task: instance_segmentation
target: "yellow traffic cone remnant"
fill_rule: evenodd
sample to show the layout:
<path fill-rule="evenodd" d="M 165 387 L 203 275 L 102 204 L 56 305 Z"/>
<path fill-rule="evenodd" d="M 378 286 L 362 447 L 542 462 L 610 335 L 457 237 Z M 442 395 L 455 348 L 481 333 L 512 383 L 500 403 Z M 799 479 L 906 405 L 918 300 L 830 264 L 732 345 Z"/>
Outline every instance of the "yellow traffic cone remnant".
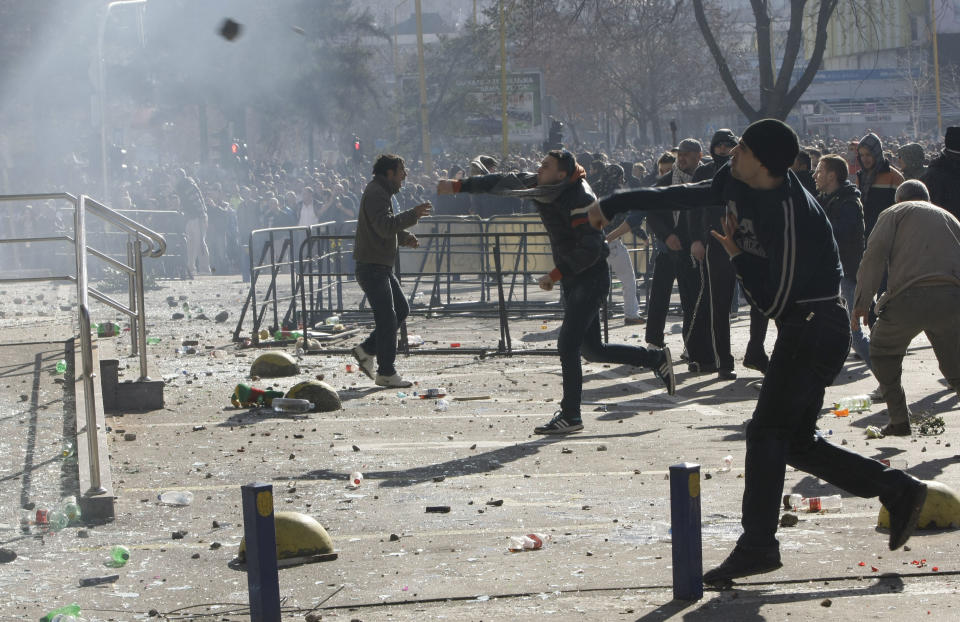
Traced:
<path fill-rule="evenodd" d="M 331 538 L 324 528 L 314 518 L 301 513 L 289 511 L 280 511 L 274 513 L 278 560 L 294 560 L 298 562 L 321 561 L 316 556 L 328 556 L 322 559 L 330 559 L 333 552 L 333 546 Z M 241 539 L 237 559 L 241 562 L 246 562 L 246 546 L 245 539 Z"/>
<path fill-rule="evenodd" d="M 928 492 L 925 503 L 919 517 L 918 524 L 918 529 L 943 529 L 960 527 L 960 496 L 946 485 L 935 481 L 926 481 Z M 882 506 L 878 517 L 878 527 L 885 528 L 890 528 L 890 516 L 886 507 Z"/>

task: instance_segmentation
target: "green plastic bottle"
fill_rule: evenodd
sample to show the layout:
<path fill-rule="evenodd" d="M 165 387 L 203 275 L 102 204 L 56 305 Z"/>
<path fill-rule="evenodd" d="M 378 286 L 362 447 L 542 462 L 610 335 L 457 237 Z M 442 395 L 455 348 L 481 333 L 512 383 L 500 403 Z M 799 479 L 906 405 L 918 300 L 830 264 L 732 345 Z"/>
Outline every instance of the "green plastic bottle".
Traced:
<path fill-rule="evenodd" d="M 62 499 L 60 511 L 67 517 L 69 523 L 73 524 L 79 522 L 81 518 L 81 510 L 77 502 L 76 497 L 72 496 Z"/>
<path fill-rule="evenodd" d="M 122 545 L 118 545 L 111 548 L 110 554 L 111 560 L 114 567 L 124 566 L 129 560 L 130 556 L 130 552 L 128 548 Z"/>
<path fill-rule="evenodd" d="M 47 520 L 49 529 L 54 532 L 59 532 L 68 526 L 69 520 L 66 514 L 60 510 L 56 510 L 49 512 Z"/>
<path fill-rule="evenodd" d="M 78 604 L 74 603 L 51 611 L 42 618 L 41 617 L 41 622 L 51 622 L 59 615 L 79 617 L 80 613 L 80 608 Z"/>
<path fill-rule="evenodd" d="M 57 362 L 55 371 L 59 374 L 64 374 L 67 368 L 67 363 L 64 358 Z"/>
<path fill-rule="evenodd" d="M 159 337 L 148 337 L 146 341 L 147 345 L 156 345 L 160 343 L 160 341 L 161 341 Z"/>

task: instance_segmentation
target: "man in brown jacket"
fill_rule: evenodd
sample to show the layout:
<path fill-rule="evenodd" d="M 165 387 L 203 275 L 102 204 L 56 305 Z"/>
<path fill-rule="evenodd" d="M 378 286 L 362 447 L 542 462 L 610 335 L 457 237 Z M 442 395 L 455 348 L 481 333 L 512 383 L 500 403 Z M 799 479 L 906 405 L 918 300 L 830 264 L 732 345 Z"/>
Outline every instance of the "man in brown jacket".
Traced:
<path fill-rule="evenodd" d="M 403 212 L 395 213 L 393 202 L 406 177 L 404 160 L 399 155 L 385 154 L 378 157 L 373 168 L 374 176 L 363 192 L 357 222 L 353 255 L 356 265 L 357 281 L 367 298 L 374 314 L 375 328 L 364 342 L 354 348 L 353 353 L 362 371 L 379 386 L 401 388 L 411 387 L 412 383 L 402 378 L 394 366 L 396 355 L 398 327 L 409 313 L 409 307 L 393 269 L 399 246 L 418 248 L 417 236 L 405 231 L 431 212 L 432 206 L 428 201 Z"/>

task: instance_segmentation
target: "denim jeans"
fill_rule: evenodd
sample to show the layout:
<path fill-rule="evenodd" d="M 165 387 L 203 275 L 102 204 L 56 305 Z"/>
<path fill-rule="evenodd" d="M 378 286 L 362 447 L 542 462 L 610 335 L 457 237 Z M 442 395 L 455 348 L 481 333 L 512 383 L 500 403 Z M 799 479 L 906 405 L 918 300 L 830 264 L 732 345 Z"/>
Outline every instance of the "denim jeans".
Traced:
<path fill-rule="evenodd" d="M 798 305 L 778 322 L 778 335 L 753 416 L 748 426 L 745 465 L 745 485 L 742 506 L 742 523 L 744 531 L 738 543 L 740 548 L 760 552 L 778 551 L 776 537 L 786 464 L 808 473 L 859 497 L 877 497 L 889 507 L 911 481 L 908 475 L 874 460 L 832 444 L 816 433 L 816 421 L 823 404 L 825 390 L 841 370 L 850 348 L 849 319 L 845 308 L 839 301 Z"/>
<path fill-rule="evenodd" d="M 400 284 L 391 267 L 378 264 L 357 263 L 356 270 L 357 281 L 366 296 L 374 315 L 375 328 L 360 346 L 369 354 L 376 353 L 379 375 L 390 376 L 397 372 L 394 366 L 396 355 L 398 329 L 409 313 L 409 306 L 401 289 Z"/>
<path fill-rule="evenodd" d="M 854 351 L 865 363 L 869 369 L 873 370 L 870 354 L 870 337 L 860 328 L 852 333 L 852 347 Z M 845 277 L 841 281 L 841 295 L 845 299 L 848 311 L 852 310 L 856 285 L 856 279 Z"/>
<path fill-rule="evenodd" d="M 582 374 L 581 355 L 590 362 L 607 362 L 639 366 L 654 367 L 659 361 L 659 351 L 649 351 L 642 347 L 613 344 L 607 344 L 602 341 L 599 312 L 602 302 L 607 296 L 610 285 L 609 271 L 606 262 L 600 261 L 580 274 L 564 277 L 562 291 L 565 308 L 557 344 L 561 361 L 563 388 L 561 411 L 569 421 L 581 421 Z"/>

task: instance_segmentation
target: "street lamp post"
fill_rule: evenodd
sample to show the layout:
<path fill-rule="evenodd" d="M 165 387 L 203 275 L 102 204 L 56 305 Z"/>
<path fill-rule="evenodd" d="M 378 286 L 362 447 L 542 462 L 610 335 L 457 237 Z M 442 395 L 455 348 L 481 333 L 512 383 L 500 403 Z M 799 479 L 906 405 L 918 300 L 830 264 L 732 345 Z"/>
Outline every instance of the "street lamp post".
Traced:
<path fill-rule="evenodd" d="M 433 168 L 430 139 L 429 122 L 425 76 L 424 50 L 422 21 L 421 0 L 415 0 L 417 32 L 420 102 L 423 151 L 423 160 L 424 168 L 429 174 L 433 174 Z"/>
<path fill-rule="evenodd" d="M 97 42 L 98 91 L 100 124 L 100 148 L 103 189 L 103 195 L 102 199 L 105 203 L 110 200 L 107 158 L 106 111 L 105 79 L 103 49 L 106 24 L 111 10 L 114 6 L 125 5 L 143 5 L 148 0 L 113 0 L 106 5 L 99 24 Z"/>

